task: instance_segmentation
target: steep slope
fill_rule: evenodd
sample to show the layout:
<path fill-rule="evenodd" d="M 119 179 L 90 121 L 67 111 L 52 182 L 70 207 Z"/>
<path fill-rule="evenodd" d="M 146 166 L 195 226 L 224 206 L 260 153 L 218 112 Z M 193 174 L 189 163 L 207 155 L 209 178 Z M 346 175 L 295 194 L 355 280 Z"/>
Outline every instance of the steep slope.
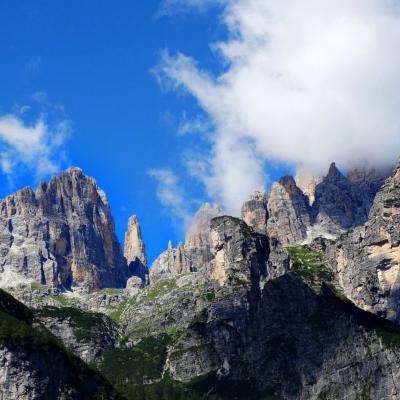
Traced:
<path fill-rule="evenodd" d="M 397 382 L 400 374 L 400 329 L 391 323 L 357 308 L 342 296 L 334 273 L 324 262 L 323 255 L 301 246 L 289 248 L 290 270 L 277 278 L 270 278 L 269 245 L 266 236 L 256 233 L 242 221 L 231 217 L 219 217 L 211 220 L 210 233 L 213 257 L 210 267 L 177 275 L 169 275 L 121 304 L 117 317 L 127 337 L 139 346 L 135 351 L 147 359 L 143 352 L 143 346 L 148 346 L 150 338 L 160 346 L 162 357 L 157 359 L 158 366 L 145 380 L 145 386 L 160 385 L 184 387 L 194 395 L 204 390 L 224 399 L 263 399 L 269 396 L 285 399 L 358 399 L 399 398 L 400 388 Z M 121 350 L 108 354 L 108 361 L 128 360 L 132 350 Z M 125 392 L 134 391 L 144 383 L 133 377 L 124 387 Z M 113 376 L 103 361 L 101 366 Z M 198 384 L 195 391 L 194 382 Z"/>
<path fill-rule="evenodd" d="M 80 169 L 71 168 L 50 180 L 48 184 L 42 183 L 35 193 L 29 187 L 3 199 L 0 204 L 0 259 L 1 277 L 16 273 L 34 280 L 42 284 L 69 289 L 76 287 L 89 291 L 110 286 L 124 286 L 128 276 L 128 272 L 114 230 L 114 225 L 107 199 L 104 194 L 97 186 L 94 180 L 85 176 Z"/>
<path fill-rule="evenodd" d="M 0 289 L 0 399 L 4 400 L 17 399 L 72 399 L 105 399 L 120 399 L 111 386 L 99 375 L 92 371 L 81 361 L 66 350 L 61 343 L 48 331 L 36 323 L 30 310 L 18 302 Z"/>

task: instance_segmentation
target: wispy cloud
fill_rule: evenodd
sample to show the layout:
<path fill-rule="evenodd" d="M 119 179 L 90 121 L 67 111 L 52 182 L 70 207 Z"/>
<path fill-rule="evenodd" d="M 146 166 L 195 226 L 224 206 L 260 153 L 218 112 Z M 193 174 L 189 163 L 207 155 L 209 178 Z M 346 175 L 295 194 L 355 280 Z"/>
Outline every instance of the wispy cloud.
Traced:
<path fill-rule="evenodd" d="M 171 169 L 153 169 L 149 171 L 149 176 L 157 181 L 157 197 L 163 206 L 173 218 L 177 218 L 182 222 L 184 227 L 186 226 L 191 219 L 190 205 L 183 187 L 176 174 Z"/>
<path fill-rule="evenodd" d="M 311 0 L 307 2 L 287 0 L 226 0 L 221 17 L 228 31 L 228 37 L 225 41 L 212 45 L 225 66 L 224 73 L 216 77 L 201 68 L 195 60 L 182 54 L 163 54 L 158 76 L 176 90 L 183 89 L 195 97 L 202 111 L 208 115 L 215 130 L 211 137 L 212 151 L 204 156 L 211 169 L 202 177 L 211 195 L 222 201 L 229 211 L 237 211 L 247 194 L 261 185 L 265 179 L 263 168 L 265 161 L 282 162 L 320 172 L 333 160 L 343 167 L 367 162 L 377 165 L 393 163 L 400 154 L 400 122 L 398 115 L 400 104 L 400 53 L 397 46 L 400 41 L 400 17 L 397 3 L 385 0 L 343 0 L 331 1 Z M 199 2 L 181 1 L 168 4 L 179 6 L 202 7 Z"/>
<path fill-rule="evenodd" d="M 70 122 L 64 112 L 60 112 L 60 106 L 56 105 L 54 106 L 47 102 L 45 105 L 41 104 L 38 112 L 34 111 L 30 105 L 25 105 L 17 107 L 15 112 L 6 114 L 0 115 L 0 168 L 2 172 L 10 178 L 19 173 L 20 169 L 30 172 L 35 179 L 40 179 L 45 177 L 58 171 L 63 160 L 64 154 L 64 146 L 65 142 L 71 133 L 71 127 Z M 43 102 L 45 98 L 43 92 L 35 101 Z"/>

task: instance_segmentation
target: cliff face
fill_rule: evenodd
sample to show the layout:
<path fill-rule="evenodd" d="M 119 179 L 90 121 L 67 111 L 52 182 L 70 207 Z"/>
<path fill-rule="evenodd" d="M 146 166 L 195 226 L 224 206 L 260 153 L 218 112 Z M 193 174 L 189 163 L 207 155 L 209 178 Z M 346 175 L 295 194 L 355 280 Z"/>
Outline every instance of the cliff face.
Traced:
<path fill-rule="evenodd" d="M 15 272 L 47 285 L 69 289 L 77 287 L 90 291 L 109 286 L 124 286 L 128 273 L 114 230 L 114 224 L 105 194 L 99 189 L 93 179 L 86 177 L 78 168 L 71 168 L 53 179 L 47 184 L 41 184 L 35 193 L 29 187 L 5 198 L 0 204 L 0 266 L 5 273 Z"/>
<path fill-rule="evenodd" d="M 221 215 L 217 207 L 205 204 L 196 215 L 184 243 L 174 248 L 171 243 L 153 264 L 148 285 L 137 274 L 129 279 L 127 289 L 106 289 L 79 295 L 66 295 L 50 286 L 42 286 L 20 296 L 39 308 L 33 313 L 9 300 L 4 307 L 8 315 L 24 320 L 31 329 L 38 326 L 57 337 L 71 351 L 98 371 L 92 376 L 82 375 L 105 391 L 100 373 L 129 400 L 156 399 L 200 399 L 209 396 L 214 400 L 256 400 L 272 398 L 293 400 L 348 399 L 400 399 L 400 295 L 400 165 L 379 189 L 375 174 L 352 173 L 345 177 L 332 165 L 328 174 L 312 191 L 316 195 L 313 204 L 291 177 L 286 177 L 274 185 L 269 196 L 258 192 L 243 206 L 241 219 Z M 78 224 L 79 201 L 74 199 L 73 206 L 59 206 L 56 211 L 38 214 L 48 187 L 42 186 L 37 193 L 27 190 L 17 193 L 15 199 L 6 203 L 8 218 L 3 220 L 3 232 L 13 233 L 17 225 L 19 236 L 0 236 L 6 258 L 17 240 L 19 250 L 29 248 L 32 254 L 53 243 L 55 221 L 66 224 L 65 233 L 77 228 L 68 216 L 71 211 Z M 67 386 L 75 396 L 75 382 L 70 383 L 69 364 L 60 356 L 42 355 L 42 347 L 13 347 L 12 332 L 8 330 L 8 339 L 0 347 L 0 381 L 9 398 L 46 398 L 38 390 L 48 390 L 41 373 L 52 361 L 60 366 L 51 371 L 50 381 L 63 396 Z M 147 271 L 144 247 L 137 220 L 132 218 L 129 222 L 125 245 L 125 279 L 139 263 Z M 32 237 L 16 223 L 20 214 L 35 222 L 46 216 L 51 234 Z M 95 194 L 88 196 L 85 188 L 68 186 L 69 197 L 82 199 L 86 209 L 108 210 L 104 203 L 94 202 Z M 87 224 L 102 232 L 103 226 L 89 213 Z M 318 232 L 335 234 L 335 239 L 313 238 Z M 56 195 L 46 209 L 51 209 L 64 195 Z"/>
<path fill-rule="evenodd" d="M 244 203 L 241 210 L 241 217 L 245 223 L 249 226 L 253 227 L 256 231 L 263 234 L 267 234 L 267 222 L 269 218 L 268 209 L 268 196 L 265 192 L 257 191 L 251 196 L 249 200 Z"/>
<path fill-rule="evenodd" d="M 121 399 L 110 385 L 99 375 L 87 367 L 81 360 L 67 352 L 61 343 L 48 331 L 36 321 L 31 311 L 19 303 L 6 293 L 0 290 L 0 400 L 6 400 L 17 399 L 21 400 L 52 399 L 58 400 L 69 399 L 73 400 L 88 399 Z"/>
<path fill-rule="evenodd" d="M 283 245 L 302 242 L 307 236 L 307 230 L 311 225 L 311 213 L 309 205 L 309 200 L 297 186 L 294 178 L 290 176 L 286 176 L 272 186 L 269 198 L 268 205 L 269 218 L 267 224 L 267 231 L 270 239 L 277 240 Z"/>
<path fill-rule="evenodd" d="M 131 216 L 128 221 L 128 227 L 125 235 L 124 250 L 124 254 L 130 274 L 141 279 L 141 283 L 146 286 L 149 282 L 149 271 L 147 263 L 147 258 L 144 241 L 143 243 L 139 222 L 136 216 Z"/>
<path fill-rule="evenodd" d="M 325 253 L 328 261 L 337 272 L 339 281 L 346 295 L 356 304 L 363 309 L 397 322 L 400 322 L 400 298 L 399 294 L 400 248 L 400 170 L 398 166 L 392 176 L 386 180 L 375 199 L 367 223 L 341 236 L 335 244 L 326 244 Z"/>
<path fill-rule="evenodd" d="M 326 177 L 315 177 L 303 171 L 294 178 L 287 176 L 274 183 L 267 198 L 252 198 L 243 205 L 242 218 L 250 226 L 262 233 L 267 233 L 270 239 L 282 246 L 311 242 L 318 237 L 333 239 L 352 228 L 362 225 L 366 222 L 376 194 L 389 174 L 386 170 L 366 169 L 356 169 L 350 170 L 347 177 L 342 174 L 333 162 Z"/>

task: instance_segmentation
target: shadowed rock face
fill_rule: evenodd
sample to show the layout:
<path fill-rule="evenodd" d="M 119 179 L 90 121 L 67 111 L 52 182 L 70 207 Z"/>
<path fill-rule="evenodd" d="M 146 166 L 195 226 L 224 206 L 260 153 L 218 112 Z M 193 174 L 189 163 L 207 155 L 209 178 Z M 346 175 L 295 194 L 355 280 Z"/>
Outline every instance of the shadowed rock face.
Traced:
<path fill-rule="evenodd" d="M 316 200 L 313 206 L 313 212 L 315 216 L 315 223 L 321 227 L 323 231 L 333 235 L 337 235 L 355 226 L 361 225 L 367 221 L 369 210 L 371 206 L 370 195 L 363 192 L 361 187 L 355 185 L 340 172 L 333 163 L 330 167 L 328 174 L 316 188 L 315 195 Z"/>
<path fill-rule="evenodd" d="M 0 289 L 0 400 L 42 400 L 46 399 L 63 400 L 79 400 L 83 399 L 94 400 L 99 399 L 122 400 L 107 381 L 96 373 L 79 359 L 66 351 L 65 347 L 46 329 L 35 320 L 32 312 Z"/>
<path fill-rule="evenodd" d="M 349 176 L 345 177 L 336 167 L 334 163 L 330 166 L 328 174 L 323 178 L 299 174 L 296 178 L 298 183 L 290 176 L 286 176 L 272 186 L 268 199 L 268 212 L 263 211 L 263 202 L 251 199 L 243 205 L 242 218 L 252 227 L 262 233 L 265 225 L 268 236 L 282 246 L 310 242 L 318 237 L 333 239 L 349 229 L 362 225 L 367 221 L 369 212 L 376 194 L 388 175 L 387 170 L 363 169 L 354 169 L 349 172 Z M 303 190 L 298 186 L 302 186 Z"/>
<path fill-rule="evenodd" d="M 48 184 L 42 183 L 35 192 L 27 188 L 5 198 L 0 204 L 0 266 L 3 270 L 12 270 L 47 285 L 66 288 L 77 287 L 90 291 L 109 286 L 123 287 L 129 274 L 114 232 L 114 224 L 106 196 L 97 186 L 94 180 L 85 176 L 80 169 L 72 168 L 51 179 Z"/>

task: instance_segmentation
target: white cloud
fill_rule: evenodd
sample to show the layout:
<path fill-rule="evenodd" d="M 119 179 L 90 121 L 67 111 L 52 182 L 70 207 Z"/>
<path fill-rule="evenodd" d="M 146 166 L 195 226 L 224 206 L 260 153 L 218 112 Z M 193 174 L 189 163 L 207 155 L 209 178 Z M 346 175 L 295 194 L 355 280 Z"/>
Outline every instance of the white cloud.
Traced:
<path fill-rule="evenodd" d="M 392 164 L 400 154 L 400 50 L 400 17 L 397 3 L 390 0 L 310 0 L 306 2 L 298 0 L 227 0 L 221 17 L 229 32 L 228 40 L 211 46 L 219 53 L 226 68 L 224 73 L 216 77 L 200 68 L 193 59 L 181 54 L 172 56 L 165 52 L 158 73 L 176 89 L 181 88 L 193 95 L 202 109 L 207 113 L 215 129 L 212 139 L 213 151 L 204 157 L 210 168 L 202 178 L 211 194 L 231 212 L 237 212 L 242 202 L 249 192 L 260 186 L 264 180 L 263 165 L 264 161 L 281 162 L 319 172 L 326 169 L 329 162 L 335 161 L 343 168 L 366 162 L 376 165 Z"/>
<path fill-rule="evenodd" d="M 62 146 L 70 131 L 69 125 L 66 120 L 59 122 L 50 128 L 43 117 L 39 117 L 33 124 L 27 124 L 17 116 L 12 114 L 0 116 L 0 167 L 3 173 L 10 175 L 14 173 L 16 167 L 21 166 L 30 170 L 38 179 L 54 173 L 59 169 L 60 154 Z"/>
<path fill-rule="evenodd" d="M 169 169 L 153 169 L 149 171 L 149 176 L 157 181 L 157 196 L 163 206 L 168 209 L 171 215 L 181 220 L 185 227 L 191 219 L 191 215 L 188 202 L 186 200 L 186 194 L 179 181 L 179 178 Z"/>

